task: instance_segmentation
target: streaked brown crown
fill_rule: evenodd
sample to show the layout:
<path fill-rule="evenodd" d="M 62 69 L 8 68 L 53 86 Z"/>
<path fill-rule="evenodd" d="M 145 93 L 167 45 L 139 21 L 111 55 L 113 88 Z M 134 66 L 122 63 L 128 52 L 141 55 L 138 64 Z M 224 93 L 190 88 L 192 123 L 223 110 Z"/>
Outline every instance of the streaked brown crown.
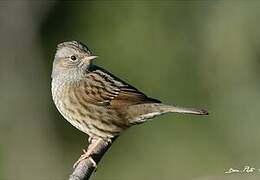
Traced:
<path fill-rule="evenodd" d="M 60 43 L 57 45 L 57 49 L 61 49 L 62 47 L 66 47 L 74 49 L 74 50 L 79 52 L 82 53 L 86 53 L 90 56 L 92 54 L 89 48 L 84 44 L 80 42 L 76 41 L 68 41 Z"/>

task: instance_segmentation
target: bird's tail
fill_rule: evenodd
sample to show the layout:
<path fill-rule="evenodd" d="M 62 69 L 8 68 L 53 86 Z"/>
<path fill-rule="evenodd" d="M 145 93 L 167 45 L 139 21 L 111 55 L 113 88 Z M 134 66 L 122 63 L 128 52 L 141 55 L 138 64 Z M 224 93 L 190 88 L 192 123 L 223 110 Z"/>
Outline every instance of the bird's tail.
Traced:
<path fill-rule="evenodd" d="M 202 109 L 188 108 L 184 107 L 172 106 L 161 104 L 159 107 L 160 111 L 163 113 L 170 113 L 168 112 L 177 113 L 189 114 L 200 115 L 207 115 L 209 114 L 206 110 Z"/>
<path fill-rule="evenodd" d="M 149 104 L 136 105 L 129 107 L 128 111 L 130 115 L 131 113 L 130 122 L 132 124 L 138 124 L 147 121 L 147 120 L 159 115 L 161 115 L 167 113 L 180 113 L 187 114 L 202 115 L 206 115 L 210 114 L 205 110 L 204 109 L 200 109 L 181 107 L 175 106 L 162 104 L 160 103 L 147 103 Z"/>

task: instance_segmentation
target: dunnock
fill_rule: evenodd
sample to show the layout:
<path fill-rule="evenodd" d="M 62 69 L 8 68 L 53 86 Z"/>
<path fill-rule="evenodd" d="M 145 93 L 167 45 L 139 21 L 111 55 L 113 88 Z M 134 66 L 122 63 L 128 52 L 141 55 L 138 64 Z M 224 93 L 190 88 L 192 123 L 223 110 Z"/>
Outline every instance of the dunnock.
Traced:
<path fill-rule="evenodd" d="M 93 64 L 93 60 L 98 57 L 91 54 L 91 51 L 82 43 L 75 41 L 69 41 L 58 44 L 53 64 L 52 79 L 52 96 L 55 104 L 60 113 L 74 126 L 85 133 L 89 135 L 89 139 L 98 142 L 99 139 L 109 141 L 120 134 L 123 130 L 128 128 L 133 125 L 142 123 L 156 116 L 167 113 L 173 112 L 189 114 L 204 115 L 208 115 L 207 111 L 199 109 L 186 108 L 162 104 L 159 100 L 147 96 L 134 87 L 123 81 L 107 71 Z M 82 158 L 88 158 L 91 154 L 91 150 L 88 150 Z"/>

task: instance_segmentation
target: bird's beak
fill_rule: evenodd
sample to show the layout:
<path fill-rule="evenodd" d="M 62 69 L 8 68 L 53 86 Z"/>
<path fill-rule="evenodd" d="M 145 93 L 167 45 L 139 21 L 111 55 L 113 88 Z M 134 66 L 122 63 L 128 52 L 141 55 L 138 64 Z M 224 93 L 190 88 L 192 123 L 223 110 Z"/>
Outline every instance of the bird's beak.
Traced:
<path fill-rule="evenodd" d="M 93 60 L 97 58 L 99 56 L 89 56 L 85 57 L 83 60 L 82 59 L 83 63 L 88 64 Z"/>

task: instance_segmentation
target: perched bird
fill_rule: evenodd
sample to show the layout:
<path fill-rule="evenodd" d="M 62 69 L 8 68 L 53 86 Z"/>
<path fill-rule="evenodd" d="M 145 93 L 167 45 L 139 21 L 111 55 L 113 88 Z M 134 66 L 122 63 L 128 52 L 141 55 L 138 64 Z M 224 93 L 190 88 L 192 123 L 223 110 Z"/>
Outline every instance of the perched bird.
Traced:
<path fill-rule="evenodd" d="M 93 55 L 87 46 L 77 41 L 69 41 L 58 44 L 53 64 L 52 77 L 52 97 L 57 108 L 64 118 L 74 126 L 88 135 L 90 141 L 95 140 L 97 143 L 99 139 L 109 141 L 120 134 L 124 130 L 134 125 L 142 123 L 154 117 L 162 114 L 174 112 L 179 113 L 201 115 L 207 115 L 208 111 L 201 109 L 186 108 L 164 104 L 158 100 L 147 96 L 137 89 L 100 67 L 93 64 L 93 60 L 98 57 Z M 83 158 L 88 158 L 91 154 L 91 150 L 88 150 Z"/>

